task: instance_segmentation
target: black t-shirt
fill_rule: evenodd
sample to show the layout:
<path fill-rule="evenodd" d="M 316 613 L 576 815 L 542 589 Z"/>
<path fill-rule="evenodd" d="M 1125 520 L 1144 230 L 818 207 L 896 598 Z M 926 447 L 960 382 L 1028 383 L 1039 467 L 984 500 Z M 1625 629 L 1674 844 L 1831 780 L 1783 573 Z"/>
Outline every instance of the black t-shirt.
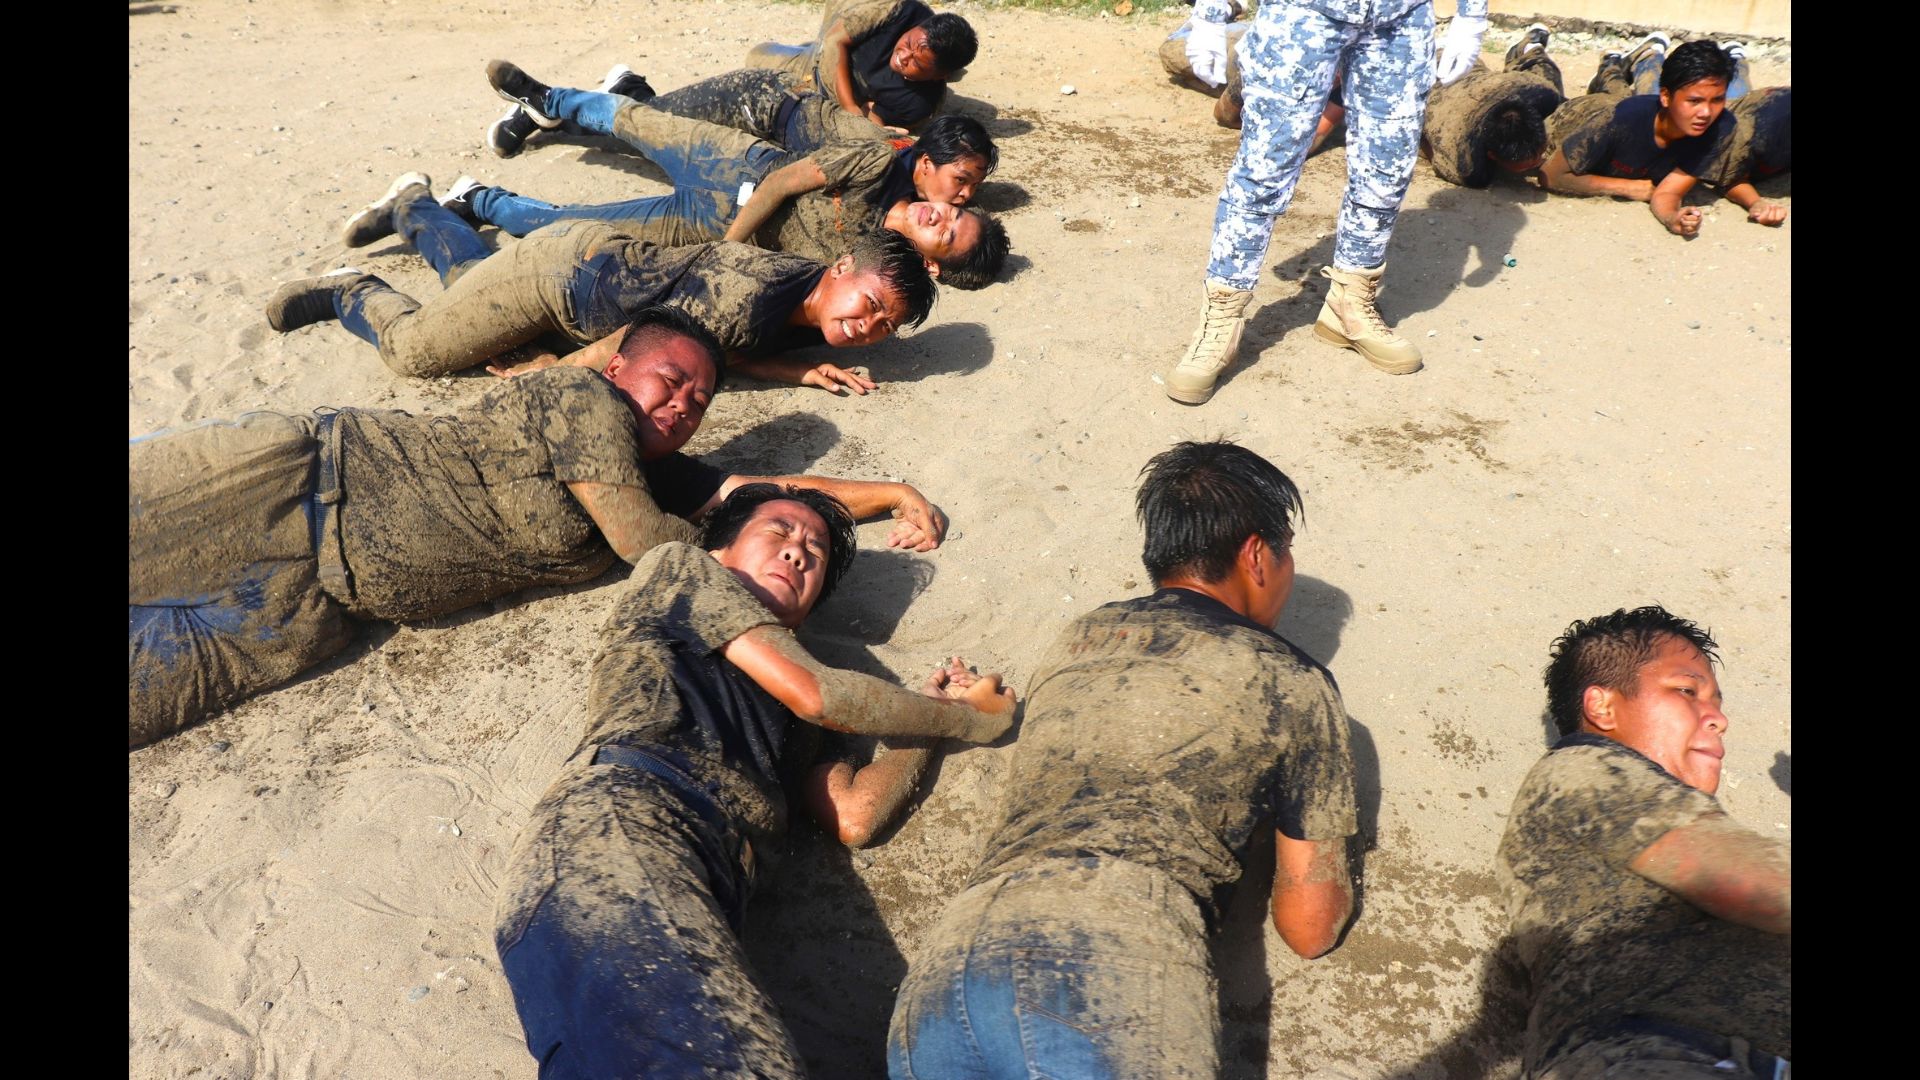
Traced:
<path fill-rule="evenodd" d="M 582 746 L 621 745 L 642 750 L 674 767 L 698 785 L 757 844 L 786 830 L 788 771 L 805 763 L 788 761 L 794 715 L 722 655 L 727 643 L 757 626 L 776 624 L 776 619 L 718 560 L 694 545 L 670 543 L 657 546 L 638 563 L 602 631 L 601 651 L 595 661 L 588 699 L 589 727 Z"/>
<path fill-rule="evenodd" d="M 1560 145 L 1574 174 L 1597 174 L 1630 179 L 1648 179 L 1657 185 L 1675 168 L 1698 178 L 1703 161 L 1732 133 L 1735 120 L 1724 112 L 1701 136 L 1678 139 L 1661 149 L 1654 140 L 1654 121 L 1661 108 L 1658 94 L 1634 96 L 1619 101 L 1608 116 L 1604 109 L 1566 133 Z"/>
<path fill-rule="evenodd" d="M 789 327 L 786 322 L 826 271 L 822 262 L 799 255 L 768 251 L 746 243 L 720 242 L 667 248 L 620 233 L 616 224 L 568 221 L 556 227 L 591 226 L 603 231 L 607 240 L 575 267 L 572 286 L 576 322 L 586 342 L 593 341 L 623 327 L 639 309 L 660 302 L 681 308 L 718 338 L 725 350 L 756 357 L 823 342 L 817 329 Z"/>
<path fill-rule="evenodd" d="M 870 100 L 887 123 L 899 126 L 910 126 L 930 116 L 945 97 L 946 85 L 943 81 L 908 81 L 890 68 L 891 55 L 900 36 L 933 16 L 931 9 L 919 0 L 904 0 L 878 28 L 853 43 L 849 58 L 849 70 L 862 105 Z"/>
<path fill-rule="evenodd" d="M 1755 175 L 1765 176 L 1789 170 L 1791 165 L 1791 117 L 1790 86 L 1756 91 L 1746 97 L 1756 99 L 1753 105 L 1741 110 L 1739 101 L 1729 108 L 1748 114 L 1753 125 L 1752 165 Z"/>

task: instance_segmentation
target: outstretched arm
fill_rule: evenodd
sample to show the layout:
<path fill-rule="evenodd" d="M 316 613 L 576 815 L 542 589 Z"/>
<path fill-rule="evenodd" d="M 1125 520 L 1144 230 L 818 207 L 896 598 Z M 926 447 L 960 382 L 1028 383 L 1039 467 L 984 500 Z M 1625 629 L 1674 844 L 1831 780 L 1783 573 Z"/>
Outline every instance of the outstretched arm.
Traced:
<path fill-rule="evenodd" d="M 1762 197 L 1751 182 L 1743 181 L 1727 189 L 1724 195 L 1747 212 L 1749 222 L 1772 226 L 1783 224 L 1789 210 L 1784 204 Z"/>
<path fill-rule="evenodd" d="M 857 769 L 849 762 L 832 762 L 815 767 L 808 779 L 807 800 L 816 820 L 849 847 L 866 847 L 881 828 L 894 818 L 912 794 L 931 757 L 936 740 L 883 739 L 871 763 Z M 934 670 L 920 692 L 930 698 L 958 698 L 980 679 L 956 656 L 945 667 Z"/>
<path fill-rule="evenodd" d="M 1276 830 L 1276 866 L 1271 915 L 1277 932 L 1291 949 L 1303 958 L 1314 959 L 1332 950 L 1351 916 L 1353 902 L 1345 839 L 1320 841 L 1295 840 Z"/>
<path fill-rule="evenodd" d="M 1790 934 L 1790 849 L 1737 824 L 1723 814 L 1713 814 L 1667 832 L 1627 864 L 1631 870 L 1677 894 L 1708 913 L 1735 923 L 1773 933 Z"/>
<path fill-rule="evenodd" d="M 867 735 L 952 737 L 975 743 L 989 743 L 1003 735 L 1010 725 L 1016 701 L 1011 689 L 1002 689 L 997 675 L 983 675 L 956 700 L 929 698 L 875 678 L 821 664 L 801 646 L 790 630 L 764 624 L 730 641 L 722 655 L 801 719 L 832 730 Z"/>
<path fill-rule="evenodd" d="M 603 370 L 614 356 L 625 327 L 615 331 L 563 357 L 550 352 L 539 351 L 530 359 L 520 360 L 516 359 L 526 348 L 511 352 L 485 367 L 487 371 L 499 377 L 514 377 L 557 365 L 583 366 Z"/>
<path fill-rule="evenodd" d="M 948 527 L 948 517 L 912 486 L 904 483 L 863 481 L 805 475 L 783 476 L 760 476 L 737 474 L 728 477 L 707 503 L 691 516 L 696 520 L 709 512 L 740 486 L 752 483 L 767 483 L 816 490 L 832 495 L 846 505 L 857 521 L 890 513 L 898 521 L 888 538 L 889 546 L 924 552 L 939 546 Z"/>
<path fill-rule="evenodd" d="M 630 564 L 635 564 L 657 544 L 675 541 L 693 543 L 698 541 L 700 530 L 685 520 L 661 510 L 647 491 L 636 486 L 586 482 L 570 482 L 567 487 L 593 520 L 615 553 Z"/>
<path fill-rule="evenodd" d="M 827 176 L 810 156 L 787 164 L 767 175 L 757 186 L 745 205 L 740 207 L 724 235 L 723 240 L 751 243 L 754 235 L 767 221 L 777 208 L 796 195 L 822 188 L 827 184 Z"/>
<path fill-rule="evenodd" d="M 815 386 L 841 395 L 843 388 L 862 396 L 877 386 L 876 381 L 853 370 L 828 363 L 813 363 L 788 357 L 729 359 L 730 370 L 766 381 L 796 385 Z"/>

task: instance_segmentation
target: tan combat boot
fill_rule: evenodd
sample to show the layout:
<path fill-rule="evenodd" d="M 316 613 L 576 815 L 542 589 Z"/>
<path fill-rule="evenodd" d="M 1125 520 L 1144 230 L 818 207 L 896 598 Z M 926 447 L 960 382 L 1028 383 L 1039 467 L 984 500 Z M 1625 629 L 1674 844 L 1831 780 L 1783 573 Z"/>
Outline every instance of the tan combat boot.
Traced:
<path fill-rule="evenodd" d="M 1378 369 L 1390 374 L 1405 374 L 1420 370 L 1423 365 L 1419 351 L 1413 344 L 1398 336 L 1383 320 L 1375 306 L 1384 266 L 1368 270 L 1345 270 L 1330 266 L 1320 272 L 1332 282 L 1314 327 L 1315 336 L 1331 344 L 1356 350 Z"/>
<path fill-rule="evenodd" d="M 1235 358 L 1245 325 L 1244 314 L 1253 293 L 1209 282 L 1205 286 L 1205 298 L 1202 323 L 1182 358 L 1166 377 L 1165 383 L 1167 395 L 1174 400 L 1189 404 L 1204 404 L 1214 393 L 1219 376 Z"/>

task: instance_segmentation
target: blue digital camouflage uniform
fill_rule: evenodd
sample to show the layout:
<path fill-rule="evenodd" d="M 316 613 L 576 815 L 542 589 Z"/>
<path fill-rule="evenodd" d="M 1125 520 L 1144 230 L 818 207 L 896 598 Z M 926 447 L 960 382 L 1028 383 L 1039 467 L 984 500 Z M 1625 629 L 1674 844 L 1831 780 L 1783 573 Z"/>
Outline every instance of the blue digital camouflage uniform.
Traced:
<path fill-rule="evenodd" d="M 1337 70 L 1344 73 L 1349 179 L 1339 216 L 1333 264 L 1352 271 L 1380 267 L 1414 167 L 1427 97 L 1434 81 L 1434 16 L 1430 0 L 1269 0 L 1260 6 L 1237 54 L 1245 89 L 1242 139 L 1218 206 L 1208 269 L 1209 280 L 1240 290 L 1251 290 L 1257 282 L 1275 220 L 1288 207 Z M 1459 0 L 1460 13 L 1485 17 L 1487 0 Z"/>

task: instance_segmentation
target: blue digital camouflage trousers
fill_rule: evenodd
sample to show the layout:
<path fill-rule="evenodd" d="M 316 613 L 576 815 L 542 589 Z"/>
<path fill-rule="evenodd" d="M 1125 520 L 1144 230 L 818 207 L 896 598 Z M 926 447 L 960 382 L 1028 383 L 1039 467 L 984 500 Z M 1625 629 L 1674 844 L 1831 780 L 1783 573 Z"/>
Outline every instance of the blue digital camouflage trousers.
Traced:
<path fill-rule="evenodd" d="M 1336 71 L 1342 71 L 1347 130 L 1348 181 L 1338 220 L 1333 264 L 1345 270 L 1368 269 L 1381 265 L 1414 168 L 1427 98 L 1434 80 L 1434 14 L 1428 2 L 1390 20 L 1372 23 L 1339 21 L 1295 0 L 1269 0 L 1261 5 L 1239 48 L 1239 65 L 1245 86 L 1242 138 L 1217 210 L 1208 269 L 1208 280 L 1247 291 L 1257 283 L 1275 221 L 1290 203 Z"/>

